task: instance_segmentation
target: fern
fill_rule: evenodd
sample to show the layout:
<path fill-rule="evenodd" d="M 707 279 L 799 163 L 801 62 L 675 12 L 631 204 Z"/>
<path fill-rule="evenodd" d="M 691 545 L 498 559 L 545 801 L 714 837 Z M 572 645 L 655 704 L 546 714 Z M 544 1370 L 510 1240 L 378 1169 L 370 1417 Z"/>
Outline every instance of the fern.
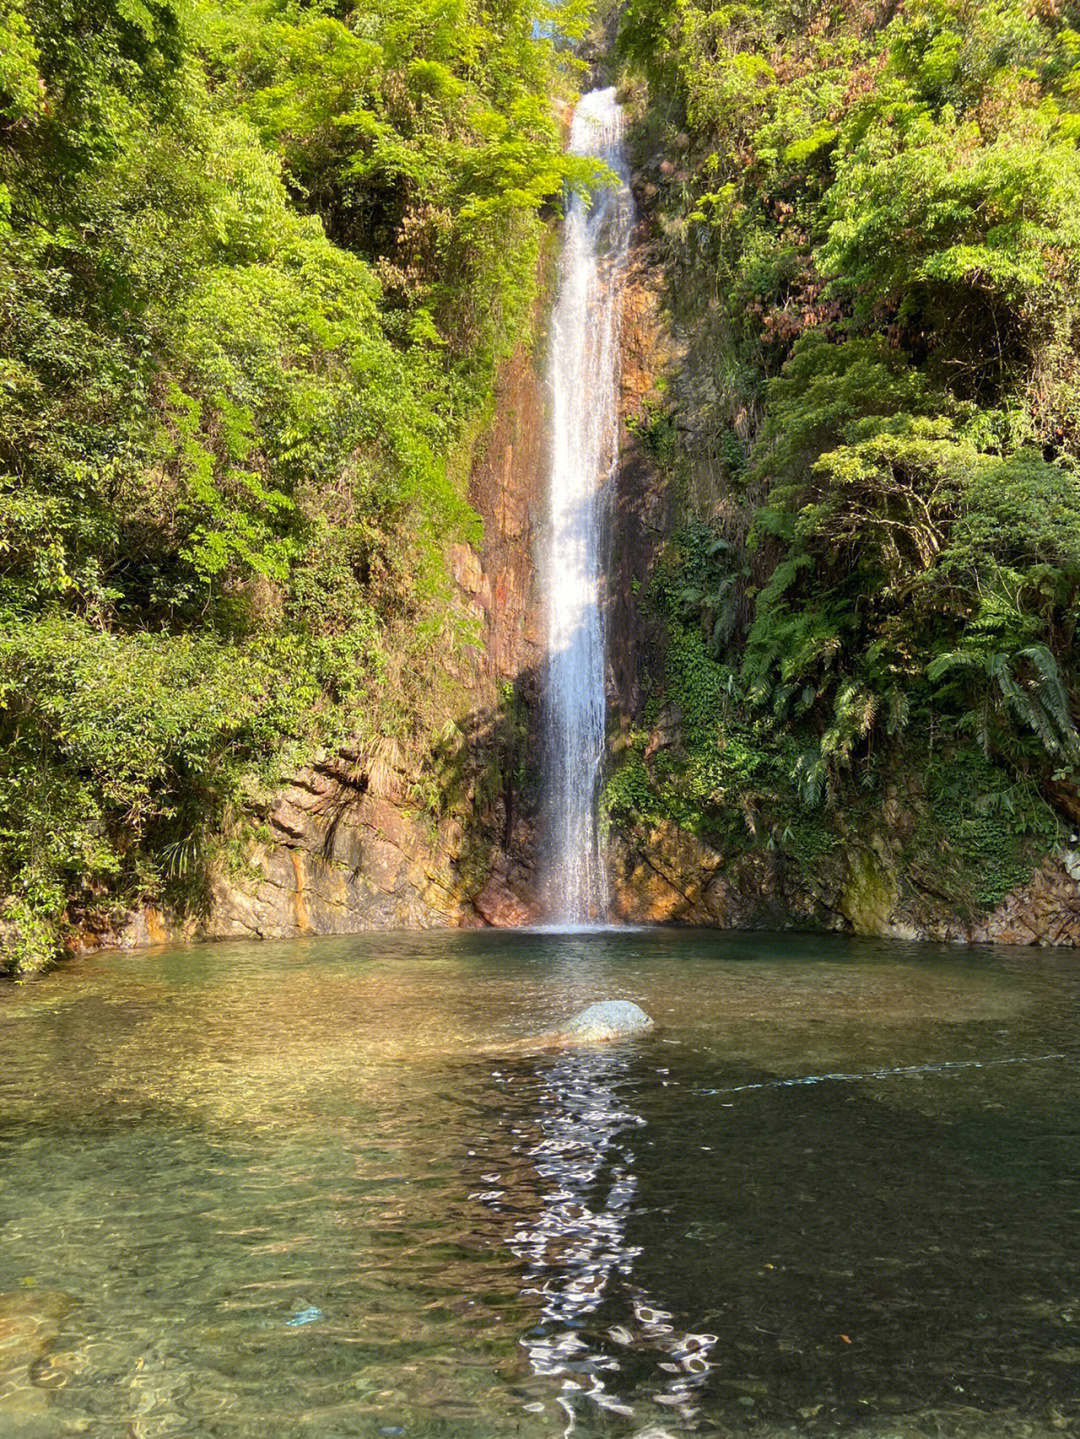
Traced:
<path fill-rule="evenodd" d="M 888 692 L 886 699 L 887 708 L 886 729 L 889 735 L 895 737 L 905 730 L 910 720 L 910 701 L 905 691 L 894 685 Z"/>
<path fill-rule="evenodd" d="M 980 672 L 984 677 L 982 693 L 975 696 L 972 709 L 964 716 L 964 722 L 973 729 L 983 754 L 991 754 L 994 711 L 1002 718 L 1009 715 L 1038 738 L 1047 756 L 1080 763 L 1080 734 L 1074 720 L 1068 691 L 1056 658 L 1046 645 L 1036 642 L 1011 654 L 1000 649 L 983 649 L 976 644 L 967 649 L 951 651 L 938 656 L 926 669 L 927 679 L 935 683 L 951 672 L 959 671 L 971 676 L 971 684 Z M 1032 677 L 1025 679 L 1023 672 L 1025 664 Z"/>
<path fill-rule="evenodd" d="M 1080 759 L 1080 734 L 1073 719 L 1067 690 L 1055 657 L 1045 644 L 1033 644 L 1020 651 L 1018 657 L 1027 660 L 1039 676 L 1036 700 L 1047 722 L 1056 732 L 1059 751 L 1063 756 L 1073 760 Z"/>
<path fill-rule="evenodd" d="M 792 777 L 796 785 L 800 800 L 807 808 L 814 809 L 820 805 L 825 793 L 827 777 L 827 767 L 819 752 L 808 750 L 798 757 L 793 768 Z"/>

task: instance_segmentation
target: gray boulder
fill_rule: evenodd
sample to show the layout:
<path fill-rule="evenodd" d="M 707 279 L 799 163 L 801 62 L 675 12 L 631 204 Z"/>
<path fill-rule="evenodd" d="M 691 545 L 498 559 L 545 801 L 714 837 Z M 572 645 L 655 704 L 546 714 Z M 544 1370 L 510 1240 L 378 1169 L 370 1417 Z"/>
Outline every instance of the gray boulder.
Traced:
<path fill-rule="evenodd" d="M 574 1041 L 603 1041 L 629 1035 L 646 1033 L 654 1027 L 654 1021 L 637 1005 L 627 1000 L 597 1002 L 589 1006 L 571 1019 L 560 1032 L 566 1039 Z"/>

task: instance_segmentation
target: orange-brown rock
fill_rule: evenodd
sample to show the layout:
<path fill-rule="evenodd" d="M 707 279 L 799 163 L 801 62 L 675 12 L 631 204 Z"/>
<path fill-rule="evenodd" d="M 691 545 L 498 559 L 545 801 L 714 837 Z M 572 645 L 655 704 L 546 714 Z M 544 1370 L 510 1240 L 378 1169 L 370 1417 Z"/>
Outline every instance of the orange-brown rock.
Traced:
<path fill-rule="evenodd" d="M 473 901 L 476 912 L 486 925 L 498 928 L 520 927 L 536 923 L 540 916 L 538 906 L 528 898 L 513 888 L 504 866 L 497 865 L 495 871 Z"/>
<path fill-rule="evenodd" d="M 477 620 L 483 642 L 454 658 L 452 669 L 460 698 L 445 716 L 474 770 L 501 771 L 498 793 L 437 822 L 411 798 L 424 776 L 411 771 L 392 740 L 344 748 L 296 772 L 266 808 L 260 833 L 248 837 L 237 859 L 214 875 L 208 911 L 184 921 L 147 908 L 122 918 L 107 912 L 82 915 L 71 948 L 132 947 L 194 938 L 273 937 L 347 933 L 370 929 L 477 924 L 517 924 L 536 917 L 526 898 L 535 838 L 527 807 L 515 792 L 523 737 L 505 715 L 507 690 L 520 691 L 520 712 L 534 713 L 542 647 L 533 561 L 535 515 L 542 514 L 546 481 L 545 386 L 534 356 L 522 349 L 504 367 L 499 377 L 493 423 L 473 462 L 469 497 L 485 524 L 481 548 L 455 544 L 448 557 L 460 609 Z M 501 856 L 502 870 L 487 884 L 493 856 Z"/>
<path fill-rule="evenodd" d="M 1080 856 L 1074 851 L 1067 851 L 1060 857 L 1048 856 L 1029 882 L 1006 897 L 986 920 L 971 927 L 970 939 L 1015 944 L 1035 944 L 1043 946 L 1080 945 Z"/>
<path fill-rule="evenodd" d="M 1047 857 L 1033 876 L 982 918 L 963 919 L 948 896 L 935 893 L 902 867 L 893 834 L 853 837 L 844 852 L 822 857 L 812 871 L 786 864 L 781 853 L 753 849 L 726 863 L 706 841 L 670 821 L 615 836 L 612 863 L 615 913 L 622 921 L 714 925 L 727 928 L 822 928 L 904 939 L 1048 946 L 1080 946 L 1080 851 Z"/>

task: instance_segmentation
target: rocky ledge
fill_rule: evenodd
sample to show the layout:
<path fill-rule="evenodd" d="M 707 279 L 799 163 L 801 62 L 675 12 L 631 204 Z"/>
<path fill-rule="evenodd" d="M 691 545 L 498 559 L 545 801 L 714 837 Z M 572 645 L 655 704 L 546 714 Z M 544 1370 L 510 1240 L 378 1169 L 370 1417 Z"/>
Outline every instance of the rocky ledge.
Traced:
<path fill-rule="evenodd" d="M 881 833 L 850 842 L 841 853 L 821 857 L 811 871 L 787 863 L 780 852 L 754 850 L 729 863 L 704 840 L 670 821 L 615 837 L 613 871 L 616 913 L 622 921 L 641 923 L 677 923 L 740 929 L 816 928 L 911 940 L 1053 946 L 1080 946 L 1080 850 L 1047 856 L 1026 883 L 1017 887 L 989 912 L 965 917 L 948 896 L 933 892 L 927 879 L 906 869 L 894 844 Z"/>

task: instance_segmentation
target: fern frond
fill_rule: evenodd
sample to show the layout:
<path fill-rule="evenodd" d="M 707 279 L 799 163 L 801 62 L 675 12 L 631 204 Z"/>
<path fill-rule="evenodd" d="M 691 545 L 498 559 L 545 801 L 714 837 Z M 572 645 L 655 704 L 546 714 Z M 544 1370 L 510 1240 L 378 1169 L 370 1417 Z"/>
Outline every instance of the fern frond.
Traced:
<path fill-rule="evenodd" d="M 1068 693 L 1056 659 L 1048 647 L 1042 644 L 1034 644 L 1019 651 L 1019 657 L 1027 660 L 1037 672 L 1041 680 L 1037 692 L 1038 704 L 1057 730 L 1061 751 L 1075 757 L 1080 754 L 1080 736 L 1072 716 Z"/>
<path fill-rule="evenodd" d="M 994 678 L 1007 706 L 1024 723 L 1038 735 L 1047 751 L 1052 754 L 1059 754 L 1061 747 L 1059 738 L 1042 705 L 1019 684 L 1008 665 L 1005 656 L 997 656 L 1006 663 L 995 666 Z"/>
<path fill-rule="evenodd" d="M 926 675 L 928 680 L 935 682 L 950 670 L 980 668 L 984 665 L 984 655 L 968 650 L 957 650 L 938 655 L 927 668 Z"/>
<path fill-rule="evenodd" d="M 906 728 L 910 718 L 910 702 L 906 692 L 894 684 L 886 695 L 887 706 L 886 729 L 889 736 L 895 736 L 901 733 Z"/>
<path fill-rule="evenodd" d="M 800 800 L 807 808 L 814 809 L 820 805 L 825 791 L 827 775 L 827 766 L 820 753 L 809 749 L 798 757 L 792 771 L 792 777 L 796 784 Z"/>

